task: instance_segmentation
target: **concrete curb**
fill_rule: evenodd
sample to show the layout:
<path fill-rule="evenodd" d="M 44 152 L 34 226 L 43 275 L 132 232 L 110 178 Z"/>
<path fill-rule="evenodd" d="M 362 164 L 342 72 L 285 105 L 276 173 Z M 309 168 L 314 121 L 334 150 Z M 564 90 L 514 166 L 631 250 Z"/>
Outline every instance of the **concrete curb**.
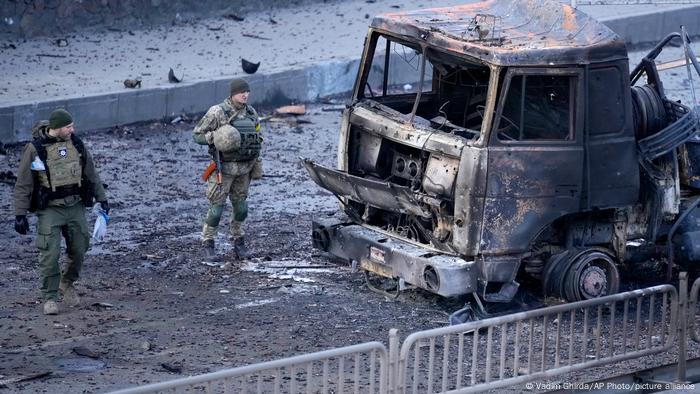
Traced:
<path fill-rule="evenodd" d="M 227 96 L 230 77 L 164 87 L 124 91 L 92 96 L 43 100 L 29 103 L 0 107 L 0 142 L 11 143 L 30 140 L 31 126 L 38 120 L 45 119 L 54 108 L 63 107 L 73 114 L 81 130 L 105 128 L 137 122 L 168 118 L 183 114 L 200 114 Z M 268 74 L 253 75 L 247 78 L 255 94 L 251 98 L 251 104 L 298 102 L 310 102 L 320 97 L 345 93 L 351 90 L 359 67 L 359 59 L 327 62 L 306 67 Z M 679 30 L 681 24 L 688 26 L 700 26 L 700 5 L 652 13 L 632 15 L 602 21 L 608 26 L 622 36 L 630 46 L 657 41 L 670 32 Z"/>

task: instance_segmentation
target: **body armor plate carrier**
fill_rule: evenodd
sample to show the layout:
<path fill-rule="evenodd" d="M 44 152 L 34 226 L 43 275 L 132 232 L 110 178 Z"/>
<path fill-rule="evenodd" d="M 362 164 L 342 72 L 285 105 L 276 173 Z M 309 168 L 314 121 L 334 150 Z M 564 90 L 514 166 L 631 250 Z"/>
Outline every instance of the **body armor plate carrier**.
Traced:
<path fill-rule="evenodd" d="M 91 206 L 94 198 L 94 185 L 87 178 L 85 174 L 86 154 L 84 145 L 78 137 L 72 135 L 69 141 L 51 142 L 42 138 L 37 138 L 32 141 L 38 156 L 45 165 L 46 170 L 36 174 L 32 194 L 29 212 L 45 209 L 51 200 L 63 198 L 73 195 L 79 195 L 86 207 Z"/>
<path fill-rule="evenodd" d="M 223 161 L 247 161 L 255 159 L 260 155 L 262 139 L 257 129 L 257 120 L 254 112 L 250 106 L 246 105 L 243 116 L 236 116 L 230 120 L 230 124 L 237 129 L 241 137 L 241 142 L 240 147 L 237 151 L 231 152 L 221 153 Z M 231 118 L 231 112 L 226 110 L 226 107 L 222 106 L 221 107 L 228 118 Z"/>

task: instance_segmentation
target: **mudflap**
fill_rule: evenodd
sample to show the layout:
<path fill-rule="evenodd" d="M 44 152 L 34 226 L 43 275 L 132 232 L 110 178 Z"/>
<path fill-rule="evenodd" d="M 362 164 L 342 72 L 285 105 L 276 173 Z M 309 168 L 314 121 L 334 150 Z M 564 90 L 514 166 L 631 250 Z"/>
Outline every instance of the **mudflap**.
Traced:
<path fill-rule="evenodd" d="M 445 297 L 452 297 L 476 292 L 478 271 L 474 261 L 467 261 L 459 257 L 415 245 L 337 217 L 332 217 L 317 217 L 312 221 L 313 247 L 330 253 L 334 256 L 357 264 L 361 269 L 388 278 L 402 280 L 406 283 Z"/>

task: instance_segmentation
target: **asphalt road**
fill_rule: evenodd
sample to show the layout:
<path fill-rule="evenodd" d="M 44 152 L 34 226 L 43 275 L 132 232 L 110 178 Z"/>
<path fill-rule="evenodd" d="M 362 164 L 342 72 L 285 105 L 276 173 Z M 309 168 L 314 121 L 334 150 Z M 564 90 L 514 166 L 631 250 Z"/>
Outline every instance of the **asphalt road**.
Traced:
<path fill-rule="evenodd" d="M 192 123 L 132 125 L 99 132 L 80 132 L 96 159 L 114 211 L 106 240 L 91 247 L 78 288 L 84 303 L 78 308 L 64 309 L 59 316 L 42 315 L 34 235 L 18 236 L 12 230 L 13 211 L 10 203 L 1 205 L 0 257 L 0 380 L 51 372 L 48 376 L 8 385 L 2 392 L 46 392 L 55 393 L 100 392 L 372 340 L 387 341 L 389 328 L 399 328 L 401 335 L 447 324 L 447 315 L 463 306 L 464 299 L 446 299 L 412 289 L 395 301 L 369 291 L 361 274 L 353 274 L 345 264 L 336 264 L 310 247 L 310 217 L 337 210 L 337 200 L 311 183 L 298 162 L 299 156 L 309 157 L 333 167 L 340 116 L 336 105 L 313 105 L 303 118 L 265 122 L 265 178 L 251 186 L 248 234 L 253 257 L 245 263 L 233 260 L 225 238 L 226 226 L 222 226 L 218 250 L 223 256 L 220 265 L 203 265 L 199 237 L 201 219 L 205 212 L 204 185 L 198 178 L 208 162 L 205 149 L 191 142 Z M 7 154 L 0 156 L 0 199 L 11 202 L 12 183 L 10 174 L 15 171 L 22 146 L 7 146 Z M 619 373 L 673 361 L 672 353 L 622 364 L 613 371 Z M 576 379 L 587 380 L 612 373 L 608 367 L 576 375 Z M 625 289 L 652 284 L 640 274 L 626 281 Z M 75 354 L 75 347 L 84 347 L 97 354 L 97 360 Z M 681 72 L 669 78 L 669 86 L 684 84 Z M 180 367 L 181 375 L 168 371 L 163 365 Z M 540 305 L 536 291 L 529 307 Z"/>

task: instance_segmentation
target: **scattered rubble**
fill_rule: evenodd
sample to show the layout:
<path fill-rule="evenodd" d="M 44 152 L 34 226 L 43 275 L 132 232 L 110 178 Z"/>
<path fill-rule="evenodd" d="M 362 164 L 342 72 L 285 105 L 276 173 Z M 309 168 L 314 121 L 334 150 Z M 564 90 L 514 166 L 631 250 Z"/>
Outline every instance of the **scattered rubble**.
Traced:
<path fill-rule="evenodd" d="M 140 88 L 141 86 L 141 82 L 143 82 L 139 79 L 125 79 L 123 83 L 125 88 Z"/>
<path fill-rule="evenodd" d="M 184 74 L 179 78 L 175 76 L 174 70 L 171 68 L 170 67 L 168 74 L 168 81 L 171 83 L 180 83 L 182 80 L 184 76 Z"/>

